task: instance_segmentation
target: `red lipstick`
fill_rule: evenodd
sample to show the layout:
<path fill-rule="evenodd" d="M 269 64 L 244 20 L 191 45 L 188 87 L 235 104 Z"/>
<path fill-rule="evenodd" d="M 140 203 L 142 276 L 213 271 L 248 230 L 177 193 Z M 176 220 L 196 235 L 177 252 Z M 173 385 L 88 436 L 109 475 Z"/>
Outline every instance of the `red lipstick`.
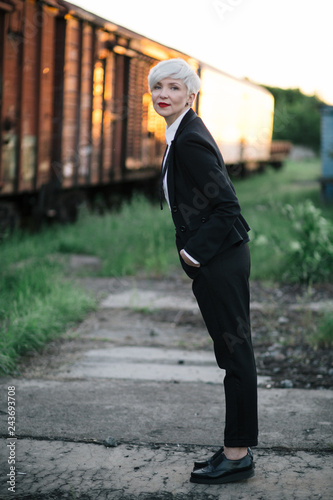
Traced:
<path fill-rule="evenodd" d="M 171 105 L 166 103 L 160 102 L 162 103 L 158 103 L 158 106 L 162 108 L 164 108 L 169 106 Z"/>

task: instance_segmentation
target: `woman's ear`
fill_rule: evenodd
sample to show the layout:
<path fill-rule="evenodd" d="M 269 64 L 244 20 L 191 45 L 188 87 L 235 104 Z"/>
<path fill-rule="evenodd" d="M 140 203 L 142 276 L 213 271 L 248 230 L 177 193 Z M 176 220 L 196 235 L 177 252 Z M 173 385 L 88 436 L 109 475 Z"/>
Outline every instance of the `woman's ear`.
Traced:
<path fill-rule="evenodd" d="M 187 104 L 191 107 L 192 107 L 196 97 L 196 94 L 193 92 L 188 95 Z"/>

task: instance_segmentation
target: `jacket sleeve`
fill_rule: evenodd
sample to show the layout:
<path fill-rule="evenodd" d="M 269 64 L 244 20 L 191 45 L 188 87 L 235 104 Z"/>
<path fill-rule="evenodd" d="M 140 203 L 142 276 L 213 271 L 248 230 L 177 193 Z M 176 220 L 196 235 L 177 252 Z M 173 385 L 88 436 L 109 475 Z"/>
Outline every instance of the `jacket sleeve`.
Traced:
<path fill-rule="evenodd" d="M 185 198 L 190 201 L 187 205 L 180 203 L 179 207 L 188 225 L 191 235 L 183 249 L 203 265 L 209 262 L 219 251 L 240 214 L 240 206 L 233 187 L 224 166 L 220 164 L 217 152 L 214 146 L 198 133 L 191 133 L 182 138 L 177 151 L 177 162 L 182 170 L 184 177 L 189 179 L 189 183 L 191 194 Z"/>

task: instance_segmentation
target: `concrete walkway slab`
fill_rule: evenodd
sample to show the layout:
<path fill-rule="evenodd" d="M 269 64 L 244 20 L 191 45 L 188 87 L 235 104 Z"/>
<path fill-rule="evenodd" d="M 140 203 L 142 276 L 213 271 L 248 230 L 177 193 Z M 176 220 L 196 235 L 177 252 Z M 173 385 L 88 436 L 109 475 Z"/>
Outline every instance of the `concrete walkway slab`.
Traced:
<path fill-rule="evenodd" d="M 100 307 L 102 308 L 119 308 L 142 309 L 154 310 L 159 309 L 178 309 L 192 311 L 198 311 L 198 307 L 194 297 L 189 296 L 188 298 L 180 297 L 174 294 L 170 294 L 170 295 L 160 292 L 145 290 L 135 288 L 116 294 L 111 294 L 101 302 Z"/>
<path fill-rule="evenodd" d="M 163 381 L 202 382 L 221 383 L 224 372 L 219 369 L 209 352 L 192 352 L 160 348 L 138 347 L 116 347 L 107 349 L 96 349 L 86 352 L 84 357 L 69 369 L 66 376 L 73 378 L 104 378 Z"/>
<path fill-rule="evenodd" d="M 60 378 L 56 380 L 29 380 L 11 379 L 6 382 L 16 387 L 18 412 L 17 437 L 30 437 L 36 439 L 62 439 L 66 440 L 104 442 L 110 435 L 118 442 L 184 444 L 219 447 L 223 442 L 224 412 L 224 393 L 222 384 L 210 384 L 199 382 L 173 382 L 112 379 L 94 379 L 78 380 Z M 259 389 L 259 406 L 260 448 L 279 448 L 299 450 L 328 450 L 333 443 L 332 432 L 332 421 L 333 391 L 285 389 Z M 6 414 L 3 400 L 0 417 L 2 436 L 6 428 Z M 5 386 L 0 391 L 5 394 Z"/>
<path fill-rule="evenodd" d="M 83 358 L 71 366 L 66 372 L 66 378 L 105 378 L 162 381 L 191 382 L 201 382 L 217 384 L 221 384 L 225 371 L 218 368 L 211 352 L 203 351 L 189 351 L 172 349 L 148 347 L 115 347 L 106 349 L 95 349 L 86 352 Z M 259 376 L 258 382 L 261 386 L 270 383 L 270 377 Z"/>

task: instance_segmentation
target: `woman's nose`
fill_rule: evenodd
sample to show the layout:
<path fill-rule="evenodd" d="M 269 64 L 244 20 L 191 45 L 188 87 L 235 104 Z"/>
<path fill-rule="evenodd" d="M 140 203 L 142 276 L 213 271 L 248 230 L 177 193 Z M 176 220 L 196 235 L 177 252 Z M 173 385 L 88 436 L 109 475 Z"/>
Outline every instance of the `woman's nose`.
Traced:
<path fill-rule="evenodd" d="M 168 97 L 168 93 L 167 88 L 163 88 L 163 86 L 160 91 L 160 97 L 162 98 L 166 98 Z"/>

